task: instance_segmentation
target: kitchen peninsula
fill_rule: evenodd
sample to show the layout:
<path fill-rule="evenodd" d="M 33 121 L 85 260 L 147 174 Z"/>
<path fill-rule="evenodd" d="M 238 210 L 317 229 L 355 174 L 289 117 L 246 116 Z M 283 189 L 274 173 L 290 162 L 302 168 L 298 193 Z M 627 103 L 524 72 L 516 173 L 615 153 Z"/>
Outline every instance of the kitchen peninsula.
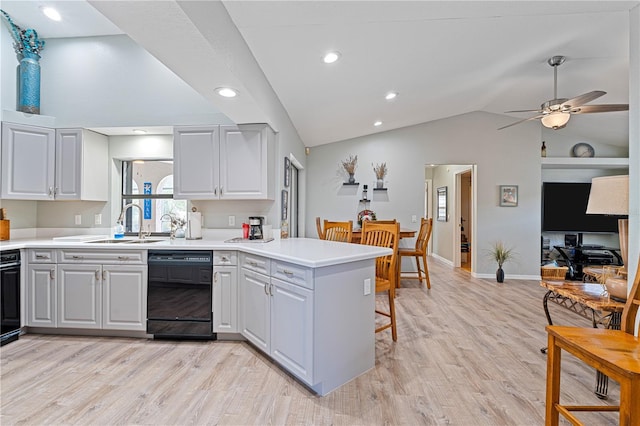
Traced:
<path fill-rule="evenodd" d="M 142 325 L 146 320 L 146 268 L 147 250 L 210 250 L 227 260 L 220 273 L 231 270 L 236 280 L 217 280 L 218 267 L 214 260 L 213 294 L 214 328 L 216 315 L 225 315 L 223 327 L 216 330 L 219 340 L 241 336 L 318 394 L 325 395 L 375 366 L 375 291 L 375 257 L 389 254 L 390 249 L 312 239 L 293 238 L 265 243 L 227 243 L 217 240 L 189 240 L 179 239 L 140 244 L 135 242 L 99 243 L 92 241 L 54 240 L 13 240 L 0 243 L 0 250 L 21 249 L 23 258 L 22 301 L 23 311 L 21 324 L 27 332 L 69 333 L 81 329 L 86 334 L 107 335 L 137 328 L 118 328 L 117 321 L 109 321 L 108 300 L 106 286 L 108 275 L 96 273 L 95 295 L 102 300 L 102 315 L 86 330 L 80 325 L 70 325 L 59 322 L 61 307 L 54 304 L 62 298 L 61 278 L 49 284 L 52 311 L 58 310 L 58 315 L 52 314 L 52 322 L 44 327 L 36 321 L 33 277 L 28 271 L 45 263 L 47 279 L 55 276 L 54 267 L 58 273 L 70 264 L 95 270 L 108 271 L 109 267 L 135 266 L 142 272 L 143 286 L 141 301 Z M 143 327 L 129 335 L 140 337 L 145 335 Z M 216 292 L 216 286 L 227 285 L 224 291 Z M 101 278 L 106 289 L 102 290 Z"/>

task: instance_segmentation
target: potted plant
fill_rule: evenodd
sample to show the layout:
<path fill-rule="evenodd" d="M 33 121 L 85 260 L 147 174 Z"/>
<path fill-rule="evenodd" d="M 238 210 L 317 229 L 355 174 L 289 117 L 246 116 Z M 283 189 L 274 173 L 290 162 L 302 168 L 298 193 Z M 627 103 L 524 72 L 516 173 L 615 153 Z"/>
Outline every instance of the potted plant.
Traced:
<path fill-rule="evenodd" d="M 354 175 L 357 164 L 357 155 L 353 156 L 354 155 L 350 155 L 348 159 L 343 161 L 342 160 L 342 165 L 345 170 L 349 175 L 349 178 L 348 183 L 350 184 L 354 184 L 355 182 Z"/>
<path fill-rule="evenodd" d="M 379 188 L 383 188 L 384 186 L 384 178 L 386 175 L 388 170 L 386 164 L 386 163 L 377 164 L 374 167 L 372 162 L 373 169 L 377 179 L 376 187 Z"/>
<path fill-rule="evenodd" d="M 492 248 L 488 251 L 488 255 L 491 259 L 495 260 L 498 264 L 498 269 L 496 272 L 496 280 L 500 283 L 504 282 L 504 272 L 502 268 L 503 264 L 507 261 L 515 257 L 515 253 L 513 248 L 507 248 L 502 241 L 498 241 L 492 244 Z"/>

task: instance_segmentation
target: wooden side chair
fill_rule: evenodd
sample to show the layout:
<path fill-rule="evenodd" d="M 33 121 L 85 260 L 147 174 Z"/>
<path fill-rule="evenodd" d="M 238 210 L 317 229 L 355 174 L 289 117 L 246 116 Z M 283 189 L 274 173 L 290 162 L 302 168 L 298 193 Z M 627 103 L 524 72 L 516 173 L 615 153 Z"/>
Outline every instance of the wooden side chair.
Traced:
<path fill-rule="evenodd" d="M 417 268 L 418 280 L 422 283 L 422 272 L 424 272 L 427 288 L 431 289 L 427 260 L 427 254 L 428 250 L 427 248 L 432 232 L 432 228 L 433 222 L 432 218 L 427 219 L 422 218 L 419 232 L 415 244 L 415 248 L 400 248 L 399 251 L 400 260 L 399 264 L 400 266 L 402 257 L 415 257 Z M 423 267 L 421 269 L 420 260 L 422 259 Z"/>
<path fill-rule="evenodd" d="M 331 221 L 325 220 L 324 223 L 323 239 L 327 240 L 350 243 L 352 239 L 353 221 Z"/>
<path fill-rule="evenodd" d="M 382 311 L 377 308 L 375 312 L 390 319 L 389 322 L 380 326 L 375 329 L 375 333 L 391 328 L 393 342 L 397 340 L 396 315 L 394 301 L 395 297 L 397 258 L 400 225 L 397 223 L 381 224 L 374 221 L 363 221 L 361 244 L 392 248 L 393 254 L 376 258 L 376 284 L 375 289 L 376 293 L 387 291 L 388 293 L 389 312 Z"/>
<path fill-rule="evenodd" d="M 624 308 L 620 330 L 555 326 L 547 326 L 548 342 L 546 393 L 546 416 L 545 425 L 559 425 L 559 414 L 561 414 L 574 425 L 581 425 L 580 420 L 571 412 L 619 411 L 619 425 L 640 425 L 640 339 L 634 336 L 635 321 L 640 307 L 640 264 Z M 619 406 L 590 405 L 586 406 L 572 406 L 560 404 L 561 350 L 566 351 L 616 381 L 620 384 L 620 399 Z"/>
<path fill-rule="evenodd" d="M 322 227 L 321 219 L 320 217 L 316 217 L 316 227 L 319 239 L 324 239 L 324 233 Z"/>

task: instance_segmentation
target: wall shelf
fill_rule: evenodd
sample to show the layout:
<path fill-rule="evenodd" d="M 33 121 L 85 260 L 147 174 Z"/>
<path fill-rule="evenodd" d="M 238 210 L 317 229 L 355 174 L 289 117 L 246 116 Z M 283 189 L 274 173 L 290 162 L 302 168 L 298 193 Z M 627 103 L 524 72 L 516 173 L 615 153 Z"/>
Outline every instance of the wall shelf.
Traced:
<path fill-rule="evenodd" d="M 346 186 L 358 186 L 359 184 L 359 182 L 350 183 L 348 182 L 344 182 L 343 185 Z"/>
<path fill-rule="evenodd" d="M 587 158 L 565 157 L 543 157 L 541 160 L 541 165 L 543 169 L 629 169 L 629 158 L 611 158 L 599 157 Z"/>
<path fill-rule="evenodd" d="M 387 188 L 373 188 L 374 191 L 387 191 Z"/>

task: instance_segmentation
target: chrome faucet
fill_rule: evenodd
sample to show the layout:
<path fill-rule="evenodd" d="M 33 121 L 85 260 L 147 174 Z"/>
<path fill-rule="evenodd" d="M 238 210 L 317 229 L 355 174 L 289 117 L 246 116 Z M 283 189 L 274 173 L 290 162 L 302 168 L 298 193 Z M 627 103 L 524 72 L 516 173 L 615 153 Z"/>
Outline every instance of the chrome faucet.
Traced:
<path fill-rule="evenodd" d="M 164 221 L 165 216 L 169 218 L 170 228 L 170 238 L 171 240 L 175 239 L 175 233 L 177 228 L 176 223 L 176 219 L 171 214 L 167 213 L 166 213 L 161 216 L 160 221 Z"/>
<path fill-rule="evenodd" d="M 143 233 L 143 210 L 138 204 L 130 203 L 124 206 L 118 219 L 118 222 L 123 222 L 124 216 L 126 212 L 126 210 L 130 208 L 131 207 L 137 207 L 139 211 L 139 231 L 138 238 L 140 239 L 144 239 L 145 235 Z"/>

